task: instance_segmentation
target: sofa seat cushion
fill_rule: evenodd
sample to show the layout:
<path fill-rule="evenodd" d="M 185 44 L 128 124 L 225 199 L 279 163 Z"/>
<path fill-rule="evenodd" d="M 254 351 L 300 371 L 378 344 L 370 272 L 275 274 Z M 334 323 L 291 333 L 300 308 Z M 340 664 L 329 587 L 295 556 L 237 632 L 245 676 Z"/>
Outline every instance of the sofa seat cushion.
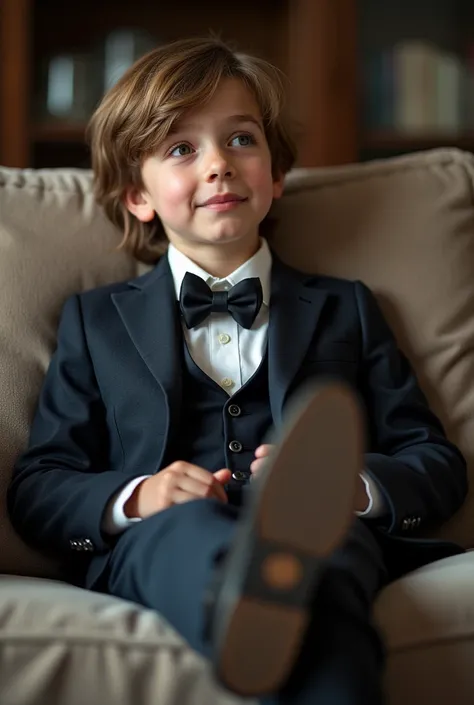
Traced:
<path fill-rule="evenodd" d="M 450 702 L 459 705 L 472 705 L 474 688 L 474 552 L 468 552 L 426 566 L 389 585 L 380 594 L 375 606 L 375 619 L 387 645 L 389 655 L 386 678 L 389 705 L 415 705 L 421 702 L 433 705 L 445 705 Z"/>
<path fill-rule="evenodd" d="M 52 580 L 1 576 L 0 581 L 0 702 L 4 705 L 154 705 L 232 705 L 255 702 L 234 697 L 213 684 L 206 661 L 190 650 L 173 629 L 155 612 L 116 598 L 83 590 Z M 389 654 L 386 678 L 390 705 L 417 705 L 422 702 L 438 705 L 454 702 L 458 705 L 471 705 L 474 686 L 474 628 L 474 552 L 440 561 L 414 572 L 384 589 L 375 604 L 375 617 L 387 643 Z"/>
<path fill-rule="evenodd" d="M 47 579 L 6 576 L 0 578 L 0 705 L 138 705 L 234 705 L 245 702 L 253 705 L 253 700 L 243 700 L 226 693 L 213 682 L 206 662 L 188 647 L 175 631 L 156 613 L 133 603 L 109 596 L 80 589 L 61 582 Z"/>

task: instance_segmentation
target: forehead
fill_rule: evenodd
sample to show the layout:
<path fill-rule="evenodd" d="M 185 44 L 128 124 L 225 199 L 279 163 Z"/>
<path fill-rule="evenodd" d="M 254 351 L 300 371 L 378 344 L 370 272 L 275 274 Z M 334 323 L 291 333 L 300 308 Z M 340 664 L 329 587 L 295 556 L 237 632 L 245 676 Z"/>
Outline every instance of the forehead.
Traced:
<path fill-rule="evenodd" d="M 173 131 L 184 128 L 198 127 L 209 120 L 223 122 L 232 122 L 255 121 L 258 125 L 262 126 L 261 112 L 256 99 L 250 89 L 241 81 L 237 79 L 225 79 L 220 84 L 211 99 L 198 108 L 186 111 L 176 122 Z"/>

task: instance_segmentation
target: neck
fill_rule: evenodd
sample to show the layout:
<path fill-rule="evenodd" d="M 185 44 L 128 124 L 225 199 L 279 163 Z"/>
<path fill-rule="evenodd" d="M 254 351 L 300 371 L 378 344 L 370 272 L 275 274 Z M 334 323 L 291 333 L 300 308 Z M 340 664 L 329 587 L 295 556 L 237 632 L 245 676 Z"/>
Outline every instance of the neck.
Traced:
<path fill-rule="evenodd" d="M 225 278 L 256 254 L 260 247 L 260 241 L 258 240 L 244 248 L 240 242 L 233 252 L 232 248 L 223 247 L 217 248 L 213 247 L 205 248 L 201 250 L 179 246 L 176 247 L 190 259 L 207 272 L 214 277 L 221 279 Z"/>

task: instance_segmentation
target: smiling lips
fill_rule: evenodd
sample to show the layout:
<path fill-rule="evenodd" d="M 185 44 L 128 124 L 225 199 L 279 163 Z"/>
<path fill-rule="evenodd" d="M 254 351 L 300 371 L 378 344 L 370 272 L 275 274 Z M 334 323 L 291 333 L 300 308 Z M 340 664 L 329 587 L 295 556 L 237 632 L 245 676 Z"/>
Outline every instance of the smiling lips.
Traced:
<path fill-rule="evenodd" d="M 247 200 L 247 199 L 236 194 L 232 193 L 225 193 L 223 194 L 218 194 L 210 198 L 201 204 L 200 207 L 205 207 L 211 210 L 218 211 L 225 211 L 230 210 L 238 206 Z"/>

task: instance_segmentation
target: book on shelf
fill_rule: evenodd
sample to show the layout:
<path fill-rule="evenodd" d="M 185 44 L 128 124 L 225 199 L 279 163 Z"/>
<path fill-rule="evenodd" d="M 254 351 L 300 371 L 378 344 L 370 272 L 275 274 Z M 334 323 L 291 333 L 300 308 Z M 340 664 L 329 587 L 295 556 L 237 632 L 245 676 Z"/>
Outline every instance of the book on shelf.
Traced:
<path fill-rule="evenodd" d="M 474 44 L 468 48 L 464 63 L 463 86 L 461 104 L 462 120 L 467 129 L 474 130 Z"/>
<path fill-rule="evenodd" d="M 463 57 L 441 50 L 432 43 L 420 40 L 412 40 L 398 44 L 391 49 L 374 53 L 365 60 L 363 95 L 363 122 L 369 130 L 389 130 L 400 134 L 415 135 L 455 134 L 465 130 L 474 129 L 474 47 Z"/>
<path fill-rule="evenodd" d="M 393 127 L 397 132 L 420 133 L 430 131 L 435 127 L 436 119 L 436 49 L 428 43 L 417 41 L 413 41 L 398 45 L 394 49 L 394 84 L 395 94 L 394 98 Z"/>
<path fill-rule="evenodd" d="M 435 129 L 444 133 L 458 132 L 464 128 L 464 122 L 462 111 L 463 84 L 465 80 L 463 63 L 459 57 L 452 53 L 443 52 L 438 54 L 435 66 L 435 95 L 436 99 L 435 108 Z"/>
<path fill-rule="evenodd" d="M 363 92 L 363 106 L 366 126 L 373 129 L 389 129 L 393 127 L 394 101 L 395 96 L 394 83 L 393 52 L 387 51 L 372 54 L 366 57 L 363 74 L 364 79 Z"/>

